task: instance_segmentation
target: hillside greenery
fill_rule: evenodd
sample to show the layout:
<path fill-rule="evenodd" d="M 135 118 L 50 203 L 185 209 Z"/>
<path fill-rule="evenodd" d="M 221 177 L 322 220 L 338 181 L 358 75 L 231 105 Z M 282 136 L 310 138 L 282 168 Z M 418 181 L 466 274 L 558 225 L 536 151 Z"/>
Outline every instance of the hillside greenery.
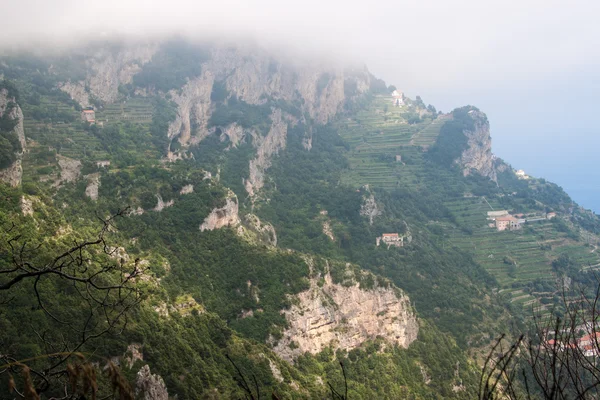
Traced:
<path fill-rule="evenodd" d="M 87 342 L 78 350 L 101 361 L 123 355 L 131 343 L 140 345 L 144 360 L 121 368 L 130 383 L 143 363 L 164 379 L 171 396 L 181 398 L 242 398 L 245 394 L 239 383 L 241 374 L 255 380 L 262 397 L 275 393 L 280 398 L 324 398 L 329 395 L 328 382 L 335 388 L 345 387 L 340 361 L 347 375 L 349 398 L 476 398 L 479 371 L 476 361 L 502 331 L 516 334 L 530 323 L 531 310 L 541 315 L 562 315 L 560 294 L 575 296 L 575 284 L 589 285 L 600 262 L 597 251 L 600 220 L 592 213 L 577 207 L 560 187 L 542 179 L 519 180 L 510 166 L 497 159 L 498 182 L 475 174 L 466 177 L 454 164 L 468 145 L 464 132 L 475 128 L 471 105 L 443 115 L 419 98 L 393 107 L 385 82 L 373 78 L 369 93 L 345 105 L 344 113 L 326 125 L 317 125 L 305 114 L 299 102 L 264 97 L 260 104 L 249 104 L 230 93 L 224 80 L 215 80 L 211 94 L 210 135 L 186 149 L 166 135 L 178 112 L 167 91 L 177 90 L 202 73 L 202 64 L 210 59 L 209 46 L 189 44 L 178 39 L 164 45 L 129 83 L 119 88 L 119 102 L 98 107 L 94 126 L 79 121 L 80 106 L 57 87 L 59 82 L 84 80 L 88 69 L 84 56 L 75 54 L 49 59 L 22 55 L 6 57 L 0 65 L 5 80 L 0 85 L 20 105 L 25 116 L 25 133 L 31 144 L 23 157 L 23 185 L 14 189 L 0 183 L 0 269 L 10 269 L 17 259 L 18 243 L 32 250 L 18 256 L 40 266 L 74 243 L 97 236 L 105 216 L 118 214 L 106 236 L 117 257 L 95 247 L 86 254 L 90 271 L 108 265 L 140 267 L 145 273 L 136 283 L 141 299 L 127 311 L 127 324 Z M 350 351 L 327 349 L 318 354 L 303 354 L 291 365 L 272 352 L 272 345 L 289 325 L 284 314 L 316 274 L 324 274 L 327 265 L 335 282 L 343 282 L 347 267 L 365 270 L 407 293 L 419 320 L 419 338 L 405 350 L 377 337 Z M 0 291 L 0 355 L 8 354 L 16 360 L 35 359 L 31 367 L 44 370 L 60 340 L 70 349 L 77 345 L 78 333 L 63 322 L 86 320 L 88 309 L 73 284 L 52 275 L 39 282 L 26 280 L 9 291 Z M 265 185 L 257 198 L 248 197 L 244 184 L 257 153 L 256 141 L 269 132 L 275 107 L 295 118 L 288 126 L 285 148 L 272 156 L 265 174 Z M 241 221 L 251 213 L 275 228 L 278 244 L 274 247 L 260 237 L 239 235 L 236 226 L 201 232 L 200 226 L 211 212 L 225 205 L 231 191 L 236 195 Z M 21 149 L 13 130 L 15 122 L 0 118 L 0 169 L 11 164 Z M 486 212 L 494 209 L 530 218 L 521 230 L 500 232 L 490 227 Z M 406 238 L 403 248 L 376 246 L 376 238 L 385 233 L 398 233 Z M 65 158 L 82 162 L 74 180 L 62 181 Z M 234 122 L 245 130 L 239 143 L 232 143 L 221 133 Z M 321 94 L 333 77 L 324 73 L 316 78 L 315 91 Z M 182 160 L 164 162 L 168 149 L 186 154 Z M 95 178 L 100 181 L 97 200 L 91 200 L 88 189 Z M 347 80 L 343 93 L 356 96 L 358 88 Z M 89 323 L 100 329 L 105 322 L 95 313 Z M 112 269 L 105 279 L 111 283 L 120 277 Z M 359 286 L 370 289 L 373 281 L 363 281 Z M 371 198 L 377 210 L 364 208 Z M 304 144 L 311 137 L 310 151 Z M 567 291 L 564 282 L 574 283 Z"/>

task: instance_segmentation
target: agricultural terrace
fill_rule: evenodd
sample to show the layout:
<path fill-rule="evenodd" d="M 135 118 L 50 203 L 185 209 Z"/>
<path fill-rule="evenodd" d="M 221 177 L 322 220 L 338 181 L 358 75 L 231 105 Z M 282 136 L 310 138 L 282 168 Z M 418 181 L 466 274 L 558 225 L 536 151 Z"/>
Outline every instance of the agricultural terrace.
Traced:
<path fill-rule="evenodd" d="M 600 258 L 594 249 L 568 238 L 567 233 L 558 231 L 553 222 L 547 220 L 525 223 L 520 230 L 499 232 L 495 229 L 489 227 L 486 213 L 491 210 L 490 205 L 496 209 L 502 209 L 496 198 L 487 198 L 487 203 L 481 196 L 450 199 L 445 204 L 456 220 L 456 224 L 444 224 L 445 238 L 449 245 L 456 246 L 472 254 L 475 260 L 497 279 L 500 291 L 509 294 L 514 305 L 520 305 L 527 309 L 533 308 L 538 311 L 546 311 L 551 307 L 552 299 L 557 293 L 556 277 L 551 262 L 566 253 L 581 269 L 600 264 Z M 536 288 L 531 289 L 531 283 L 537 282 Z"/>
<path fill-rule="evenodd" d="M 338 130 L 342 136 L 350 145 L 349 159 L 350 167 L 343 178 L 344 183 L 357 187 L 365 184 L 390 190 L 399 187 L 421 188 L 425 174 L 423 152 L 434 143 L 443 124 L 449 116 L 432 114 L 411 104 L 398 107 L 393 105 L 389 96 L 376 96 L 366 108 L 357 113 L 354 118 L 349 118 L 339 122 Z M 401 161 L 396 160 L 397 155 L 401 156 Z"/>

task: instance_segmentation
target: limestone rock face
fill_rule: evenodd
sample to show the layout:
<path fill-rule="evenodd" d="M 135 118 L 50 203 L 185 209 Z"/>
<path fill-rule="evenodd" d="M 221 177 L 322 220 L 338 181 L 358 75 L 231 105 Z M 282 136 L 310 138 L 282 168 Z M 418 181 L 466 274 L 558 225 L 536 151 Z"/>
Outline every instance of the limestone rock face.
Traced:
<path fill-rule="evenodd" d="M 369 290 L 361 289 L 358 283 L 349 286 L 333 283 L 330 275 L 326 273 L 322 287 L 317 284 L 317 279 L 311 279 L 311 286 L 309 290 L 299 293 L 291 308 L 284 313 L 290 327 L 283 333 L 283 337 L 273 349 L 283 358 L 291 362 L 297 356 L 306 352 L 316 354 L 328 346 L 332 346 L 334 350 L 340 349 L 349 350 L 356 348 L 367 340 L 381 337 L 391 343 L 395 343 L 406 348 L 418 337 L 418 323 L 407 296 L 392 287 L 387 288 L 375 286 Z M 290 346 L 293 342 L 296 346 Z"/>
<path fill-rule="evenodd" d="M 91 95 L 106 103 L 112 103 L 118 99 L 118 85 L 131 83 L 134 75 L 141 70 L 142 66 L 150 60 L 158 48 L 158 44 L 148 44 L 142 45 L 138 44 L 134 46 L 123 45 L 116 49 L 108 46 L 100 46 L 86 59 L 87 75 L 84 81 L 70 82 L 64 82 L 58 87 L 67 93 L 83 107 L 90 106 L 90 95 Z"/>
<path fill-rule="evenodd" d="M 222 128 L 222 132 L 220 138 L 221 141 L 229 140 L 231 147 L 237 147 L 240 142 L 244 138 L 245 134 L 243 127 L 236 123 L 232 123 L 226 127 Z"/>
<path fill-rule="evenodd" d="M 144 359 L 142 351 L 141 352 L 142 346 L 137 343 L 133 343 L 128 346 L 125 354 L 123 357 L 123 361 L 125 365 L 129 368 L 133 367 L 136 361 L 143 361 Z"/>
<path fill-rule="evenodd" d="M 28 197 L 22 196 L 21 199 L 21 210 L 23 215 L 26 216 L 33 216 L 34 212 L 33 201 L 32 199 Z"/>
<path fill-rule="evenodd" d="M 272 246 L 277 246 L 277 235 L 275 229 L 271 224 L 262 222 L 259 217 L 253 214 L 246 214 L 243 218 L 243 224 L 239 226 L 237 232 L 241 237 L 255 240 L 256 241 L 265 243 Z"/>
<path fill-rule="evenodd" d="M 271 166 L 271 159 L 273 155 L 278 153 L 278 151 L 285 148 L 286 143 L 288 123 L 282 117 L 282 112 L 278 109 L 274 109 L 271 116 L 272 124 L 268 133 L 265 137 L 258 135 L 255 136 L 255 145 L 257 148 L 257 154 L 255 158 L 249 162 L 249 176 L 245 183 L 245 189 L 251 197 L 255 195 L 264 186 L 265 170 Z"/>
<path fill-rule="evenodd" d="M 60 169 L 60 177 L 55 181 L 54 186 L 58 186 L 65 182 L 74 182 L 79 178 L 81 171 L 82 164 L 80 160 L 72 159 L 61 155 L 57 155 L 58 162 Z"/>
<path fill-rule="evenodd" d="M 208 120 L 210 116 L 211 102 L 210 98 L 214 81 L 214 77 L 212 72 L 208 70 L 204 70 L 200 76 L 190 80 L 181 90 L 171 90 L 169 93 L 174 101 L 178 106 L 177 118 L 169 125 L 168 136 L 171 140 L 176 139 L 184 146 L 191 144 L 192 136 L 192 125 L 194 122 L 198 126 L 196 134 L 192 143 L 197 143 L 209 135 L 209 131 L 207 130 Z"/>
<path fill-rule="evenodd" d="M 335 242 L 335 238 L 330 222 L 327 220 L 322 223 L 322 230 L 325 235 L 332 241 Z"/>
<path fill-rule="evenodd" d="M 87 185 L 85 191 L 85 195 L 95 202 L 98 198 L 99 194 L 100 178 L 100 173 L 92 173 L 94 174 L 84 175 L 87 180 Z"/>
<path fill-rule="evenodd" d="M 150 368 L 148 365 L 144 365 L 137 374 L 136 379 L 136 395 L 145 400 L 168 400 L 168 392 L 162 377 L 155 374 L 151 374 Z"/>
<path fill-rule="evenodd" d="M 230 46 L 215 46 L 211 51 L 210 59 L 202 65 L 202 74 L 198 77 L 191 79 L 182 90 L 173 90 L 168 93 L 178 105 L 178 116 L 169 129 L 169 138 L 176 138 L 184 146 L 197 143 L 213 132 L 207 128 L 209 118 L 215 106 L 211 101 L 210 95 L 215 81 L 223 82 L 230 95 L 249 104 L 256 105 L 264 104 L 269 99 L 280 100 L 290 103 L 301 104 L 300 108 L 318 123 L 323 124 L 328 122 L 343 109 L 345 102 L 351 97 L 360 95 L 369 90 L 371 76 L 366 70 L 346 75 L 345 71 L 317 66 L 299 66 L 278 61 L 262 49 Z M 235 124 L 225 128 L 224 135 L 229 136 L 233 146 L 238 144 L 242 129 Z M 344 84 L 346 80 L 351 80 L 355 83 L 356 93 L 349 95 L 344 92 Z M 197 128 L 192 132 L 192 125 Z"/>
<path fill-rule="evenodd" d="M 22 151 L 17 154 L 17 158 L 11 165 L 4 169 L 0 170 L 0 181 L 15 187 L 21 185 L 22 173 L 22 156 L 26 149 L 26 142 L 23 124 L 23 114 L 21 109 L 14 98 L 10 97 L 8 92 L 5 88 L 0 91 L 0 117 L 4 117 L 6 113 L 8 113 L 7 117 L 12 120 L 16 120 L 17 122 L 13 130 L 16 134 L 21 145 Z"/>
<path fill-rule="evenodd" d="M 189 194 L 194 192 L 194 187 L 192 184 L 188 184 L 188 185 L 183 186 L 180 191 L 181 196 L 182 195 Z"/>
<path fill-rule="evenodd" d="M 23 170 L 22 167 L 22 161 L 20 155 L 15 162 L 8 167 L 4 169 L 0 170 L 0 181 L 4 182 L 13 187 L 18 187 L 21 183 Z"/>
<path fill-rule="evenodd" d="M 382 214 L 382 213 L 376 202 L 374 195 L 370 194 L 369 196 L 364 198 L 364 201 L 361 207 L 360 211 L 360 215 L 368 217 L 370 225 L 373 225 L 374 218 Z"/>
<path fill-rule="evenodd" d="M 165 208 L 173 206 L 174 202 L 174 200 L 172 199 L 166 202 L 165 202 L 160 194 L 156 194 L 157 201 L 157 205 L 154 207 L 153 211 L 160 212 Z"/>
<path fill-rule="evenodd" d="M 476 110 L 472 110 L 468 113 L 475 122 L 474 130 L 463 132 L 468 140 L 468 148 L 462 154 L 458 161 L 462 167 L 464 176 L 470 175 L 473 171 L 483 176 L 489 177 L 492 181 L 497 181 L 496 170 L 494 166 L 494 157 L 491 150 L 492 144 L 491 140 L 489 123 L 486 116 L 483 112 Z"/>
<path fill-rule="evenodd" d="M 226 198 L 226 204 L 222 207 L 213 209 L 200 226 L 201 231 L 217 229 L 228 226 L 236 226 L 241 222 L 238 213 L 238 203 L 237 196 L 230 190 Z"/>

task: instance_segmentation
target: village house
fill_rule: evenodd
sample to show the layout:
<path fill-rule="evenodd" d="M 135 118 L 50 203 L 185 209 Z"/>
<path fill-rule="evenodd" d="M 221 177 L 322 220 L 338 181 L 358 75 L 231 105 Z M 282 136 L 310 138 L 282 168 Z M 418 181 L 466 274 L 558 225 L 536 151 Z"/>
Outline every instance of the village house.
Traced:
<path fill-rule="evenodd" d="M 401 162 L 402 160 L 402 159 L 401 155 L 396 155 L 395 157 L 395 161 L 397 162 Z"/>
<path fill-rule="evenodd" d="M 111 165 L 109 160 L 100 160 L 102 161 L 97 161 L 96 164 L 98 168 L 105 168 Z"/>
<path fill-rule="evenodd" d="M 398 233 L 383 233 L 381 237 L 377 237 L 376 240 L 376 246 L 380 246 L 381 241 L 382 242 L 389 247 L 392 246 L 399 247 L 403 247 L 404 243 L 404 237 L 399 235 Z"/>
<path fill-rule="evenodd" d="M 498 231 L 511 230 L 516 230 L 521 228 L 521 220 L 518 219 L 510 215 L 499 217 L 495 218 L 495 226 Z"/>
<path fill-rule="evenodd" d="M 395 90 L 391 93 L 392 99 L 392 103 L 393 101 L 394 106 L 400 106 L 404 104 L 404 97 L 403 93 L 397 90 Z"/>
<path fill-rule="evenodd" d="M 95 112 L 93 109 L 89 108 L 82 110 L 81 115 L 81 119 L 86 122 L 92 124 L 96 123 L 95 122 Z"/>
<path fill-rule="evenodd" d="M 563 351 L 568 348 L 569 349 L 579 349 L 585 357 L 594 357 L 598 356 L 598 346 L 600 343 L 600 332 L 596 332 L 593 334 L 588 334 L 576 340 L 572 343 L 566 343 L 558 342 L 554 339 L 552 339 L 545 341 L 545 346 L 559 349 L 559 350 Z"/>
<path fill-rule="evenodd" d="M 546 218 L 549 220 L 554 218 L 556 217 L 556 213 L 554 212 L 550 212 L 546 214 Z"/>
<path fill-rule="evenodd" d="M 529 177 L 525 172 L 524 170 L 520 169 L 515 172 L 516 176 L 520 179 L 529 179 Z"/>

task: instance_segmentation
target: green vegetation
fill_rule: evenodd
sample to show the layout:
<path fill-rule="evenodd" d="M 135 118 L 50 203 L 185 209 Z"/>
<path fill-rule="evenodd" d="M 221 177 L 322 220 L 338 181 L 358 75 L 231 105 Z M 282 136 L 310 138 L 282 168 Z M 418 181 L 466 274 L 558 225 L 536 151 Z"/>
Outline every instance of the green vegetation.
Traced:
<path fill-rule="evenodd" d="M 208 48 L 177 40 L 166 43 L 129 84 L 119 87 L 120 101 L 97 108 L 95 126 L 80 122 L 79 107 L 56 86 L 67 79 L 79 82 L 87 77 L 86 57 L 73 55 L 47 61 L 35 57 L 7 58 L 0 68 L 7 80 L 0 87 L 17 99 L 25 115 L 24 128 L 31 145 L 23 156 L 24 175 L 21 189 L 0 185 L 0 269 L 10 269 L 17 258 L 11 240 L 30 243 L 32 250 L 22 257 L 40 266 L 75 242 L 98 236 L 99 218 L 123 213 L 106 228 L 106 247 L 85 251 L 86 272 L 113 265 L 103 278 L 107 284 L 133 273 L 141 300 L 126 311 L 128 324 L 87 342 L 77 349 L 100 359 L 121 356 L 129 344 L 139 343 L 146 364 L 163 377 L 173 398 L 240 398 L 246 395 L 235 380 L 255 377 L 261 395 L 277 394 L 278 398 L 326 398 L 329 384 L 338 389 L 344 386 L 339 361 L 344 364 L 350 398 L 475 398 L 478 378 L 475 360 L 502 330 L 525 327 L 531 310 L 543 315 L 565 313 L 557 296 L 567 283 L 588 285 L 600 263 L 597 250 L 600 222 L 595 215 L 577 208 L 560 187 L 540 179 L 519 180 L 502 161 L 497 183 L 478 175 L 465 176 L 455 163 L 468 144 L 464 132 L 476 128 L 469 105 L 444 116 L 418 98 L 394 107 L 384 81 L 371 79 L 371 92 L 361 96 L 350 79 L 344 83 L 344 94 L 354 97 L 337 119 L 325 126 L 313 124 L 302 104 L 265 96 L 263 105 L 251 105 L 229 93 L 225 80 L 216 80 L 212 89 L 208 136 L 181 151 L 183 160 L 163 162 L 168 148 L 179 146 L 166 136 L 178 108 L 166 91 L 177 90 L 202 72 L 202 64 L 210 58 Z M 309 277 L 322 279 L 327 269 L 334 282 L 367 290 L 392 284 L 407 293 L 421 325 L 418 340 L 405 350 L 375 337 L 353 350 L 300 355 L 294 365 L 284 361 L 271 350 L 289 324 L 284 313 L 310 285 Z M 41 338 L 45 331 L 53 344 L 62 336 L 69 349 L 77 347 L 77 329 L 66 329 L 62 321 L 86 321 L 88 308 L 76 288 L 64 279 L 47 277 L 38 284 L 29 280 L 8 293 L 0 290 L 0 354 L 19 359 L 38 356 L 32 366 L 44 370 L 51 349 Z M 257 154 L 257 141 L 270 130 L 272 111 L 277 108 L 299 120 L 289 124 L 285 147 L 268 160 L 264 187 L 256 198 L 249 198 L 244 185 Z M 237 196 L 241 221 L 251 213 L 276 229 L 278 247 L 239 234 L 235 226 L 200 232 L 200 226 L 213 210 L 223 207 L 231 189 Z M 10 164 L 20 149 L 12 119 L 0 119 L 0 168 Z M 491 209 L 524 214 L 530 220 L 519 230 L 498 232 L 486 217 Z M 60 182 L 62 156 L 82 162 L 73 182 Z M 376 238 L 385 233 L 398 233 L 406 238 L 403 247 L 376 246 Z M 235 122 L 245 130 L 237 143 L 229 140 L 222 129 Z M 323 95 L 334 76 L 326 73 L 316 77 L 316 94 Z M 123 368 L 126 378 L 132 382 L 143 361 Z M 99 178 L 98 199 L 89 198 L 91 181 Z M 95 313 L 90 320 L 99 329 L 105 323 Z M 48 72 L 50 63 L 62 66 L 56 74 Z M 136 95 L 136 88 L 145 87 L 149 96 Z M 559 214 L 552 220 L 544 218 L 551 210 Z M 271 61 L 272 73 L 284 67 Z M 304 147 L 308 136 L 313 142 L 310 151 Z M 44 302 L 37 301 L 36 288 Z"/>
<path fill-rule="evenodd" d="M 473 110 L 478 111 L 475 107 L 468 106 L 463 108 L 455 109 L 452 113 L 452 119 L 444 123 L 437 138 L 435 145 L 430 149 L 428 154 L 431 159 L 447 167 L 451 167 L 455 160 L 460 157 L 462 153 L 468 146 L 466 137 L 463 132 L 474 130 L 474 126 L 475 122 L 468 113 Z"/>
<path fill-rule="evenodd" d="M 17 119 L 11 117 L 11 112 L 17 105 L 19 97 L 18 91 L 14 85 L 8 81 L 5 80 L 0 83 L 0 92 L 5 91 L 8 101 L 6 106 L 0 119 L 0 169 L 10 166 L 17 159 L 17 153 L 22 150 L 19 139 L 14 129 L 18 121 Z"/>

